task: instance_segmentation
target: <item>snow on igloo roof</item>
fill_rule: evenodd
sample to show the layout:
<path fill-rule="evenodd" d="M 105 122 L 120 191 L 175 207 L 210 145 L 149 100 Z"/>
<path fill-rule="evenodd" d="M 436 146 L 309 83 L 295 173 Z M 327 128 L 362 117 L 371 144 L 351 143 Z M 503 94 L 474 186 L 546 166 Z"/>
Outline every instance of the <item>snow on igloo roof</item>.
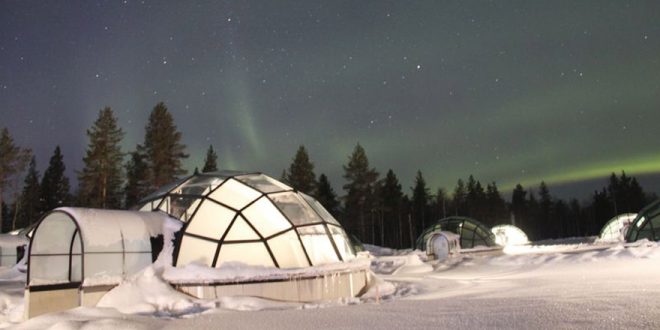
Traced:
<path fill-rule="evenodd" d="M 235 261 L 258 266 L 273 266 L 283 268 L 304 267 L 349 260 L 355 257 L 347 236 L 342 227 L 326 209 L 312 197 L 297 191 L 287 185 L 261 173 L 252 173 L 224 171 L 196 174 L 160 190 L 141 201 L 137 208 L 142 211 L 161 210 L 186 223 L 175 257 L 175 266 L 195 262 L 216 268 L 223 263 Z"/>

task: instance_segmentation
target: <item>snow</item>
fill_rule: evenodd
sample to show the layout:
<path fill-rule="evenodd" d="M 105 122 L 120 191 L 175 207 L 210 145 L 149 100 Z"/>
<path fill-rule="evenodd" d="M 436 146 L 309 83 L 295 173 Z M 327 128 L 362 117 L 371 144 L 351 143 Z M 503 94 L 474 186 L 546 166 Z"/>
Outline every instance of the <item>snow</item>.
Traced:
<path fill-rule="evenodd" d="M 387 249 L 366 245 L 369 257 L 359 259 L 369 263 L 377 278 L 367 292 L 359 298 L 309 304 L 285 303 L 252 297 L 229 297 L 213 300 L 199 300 L 175 291 L 164 280 L 169 269 L 158 266 L 151 266 L 125 281 L 105 296 L 96 308 L 77 308 L 65 312 L 43 315 L 21 323 L 23 283 L 16 268 L 0 270 L 0 326 L 24 329 L 171 329 L 250 328 L 287 329 L 298 327 L 324 329 L 347 328 L 471 328 L 515 328 L 519 329 L 578 328 L 660 328 L 660 287 L 657 280 L 660 273 L 660 246 L 657 242 L 642 241 L 628 244 L 620 243 L 606 244 L 577 239 L 548 241 L 542 244 L 508 247 L 498 253 L 478 254 L 461 254 L 442 262 L 427 260 L 421 251 Z M 271 276 L 280 276 L 276 269 L 261 269 L 239 264 L 227 266 L 225 276 L 264 272 Z M 197 265 L 179 271 L 189 277 L 196 272 L 206 280 L 219 280 L 219 272 L 210 274 Z"/>

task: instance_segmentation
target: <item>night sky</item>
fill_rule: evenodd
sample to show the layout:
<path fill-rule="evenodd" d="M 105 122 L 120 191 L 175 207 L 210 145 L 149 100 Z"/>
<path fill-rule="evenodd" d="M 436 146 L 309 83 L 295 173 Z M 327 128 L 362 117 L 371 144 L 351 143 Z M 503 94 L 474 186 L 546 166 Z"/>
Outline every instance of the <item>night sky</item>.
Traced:
<path fill-rule="evenodd" d="M 105 105 L 113 108 L 126 135 L 122 150 L 129 152 L 143 141 L 147 116 L 157 102 L 164 101 L 172 113 L 191 156 L 186 162 L 189 171 L 200 166 L 209 143 L 216 147 L 221 168 L 261 171 L 279 177 L 301 143 L 306 146 L 319 174 L 325 172 L 341 195 L 343 166 L 357 142 L 364 146 L 372 165 L 382 173 L 392 167 L 408 193 L 416 170 L 421 170 L 433 191 L 440 186 L 452 191 L 457 179 L 472 174 L 483 183 L 495 180 L 503 191 L 519 182 L 528 187 L 545 180 L 560 193 L 578 195 L 600 188 L 605 181 L 582 188 L 585 183 L 622 170 L 641 177 L 645 190 L 660 191 L 660 1 L 350 1 L 244 1 L 190 4 L 183 1 L 109 1 L 0 1 L 0 127 L 6 126 L 19 144 L 33 149 L 42 172 L 57 143 L 62 147 L 70 177 L 83 166 L 81 160 L 88 141 L 85 133 Z"/>

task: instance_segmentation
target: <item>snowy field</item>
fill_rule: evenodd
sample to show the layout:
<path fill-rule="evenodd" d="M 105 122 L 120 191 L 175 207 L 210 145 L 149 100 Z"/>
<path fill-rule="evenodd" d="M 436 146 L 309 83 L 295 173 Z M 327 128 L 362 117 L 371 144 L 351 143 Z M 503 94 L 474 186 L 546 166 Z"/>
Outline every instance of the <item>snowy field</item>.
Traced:
<path fill-rule="evenodd" d="M 250 297 L 232 297 L 211 301 L 196 300 L 175 291 L 162 281 L 162 275 L 157 269 L 149 268 L 140 275 L 124 283 L 105 296 L 97 308 L 79 308 L 64 312 L 40 316 L 22 323 L 24 275 L 12 268 L 0 271 L 0 327 L 20 329 L 191 329 L 231 328 L 246 329 L 256 328 L 279 329 L 304 328 L 327 329 L 348 328 L 395 329 L 418 328 L 509 328 L 532 329 L 593 328 L 660 328 L 660 248 L 657 243 L 644 241 L 632 244 L 616 244 L 543 242 L 547 245 L 506 248 L 503 254 L 465 254 L 443 263 L 423 262 L 420 253 L 368 247 L 373 252 L 372 269 L 378 276 L 378 283 L 362 298 L 316 304 L 281 303 Z"/>

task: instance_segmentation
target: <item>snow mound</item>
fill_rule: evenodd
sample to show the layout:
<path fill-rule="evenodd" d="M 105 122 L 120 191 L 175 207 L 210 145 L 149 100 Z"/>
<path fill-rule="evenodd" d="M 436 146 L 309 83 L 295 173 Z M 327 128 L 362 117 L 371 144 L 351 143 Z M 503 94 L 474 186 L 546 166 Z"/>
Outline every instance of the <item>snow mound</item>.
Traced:
<path fill-rule="evenodd" d="M 99 302 L 97 307 L 107 307 L 117 309 L 119 312 L 127 314 L 152 314 L 160 316 L 169 316 L 176 317 L 181 315 L 200 312 L 207 308 L 188 296 L 175 290 L 166 282 L 162 279 L 162 273 L 152 266 L 150 266 L 140 273 L 116 287 L 106 294 Z"/>

